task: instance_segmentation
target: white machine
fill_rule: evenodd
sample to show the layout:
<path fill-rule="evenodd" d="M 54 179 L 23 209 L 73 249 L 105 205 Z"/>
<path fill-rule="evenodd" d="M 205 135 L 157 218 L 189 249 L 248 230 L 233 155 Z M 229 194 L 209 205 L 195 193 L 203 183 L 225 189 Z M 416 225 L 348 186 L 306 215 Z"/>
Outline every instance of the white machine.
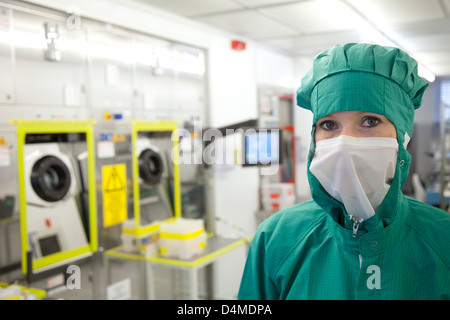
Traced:
<path fill-rule="evenodd" d="M 24 167 L 27 225 L 28 242 L 35 260 L 48 255 L 78 248 L 88 244 L 84 228 L 80 216 L 75 196 L 77 192 L 77 184 L 73 166 L 68 155 L 64 154 L 57 143 L 45 143 L 25 144 L 24 149 Z"/>
<path fill-rule="evenodd" d="M 148 138 L 141 137 L 136 140 L 136 156 L 138 156 L 140 196 L 140 217 L 141 225 L 144 225 L 163 220 L 168 219 L 173 217 L 171 206 L 163 184 L 163 174 L 165 170 L 164 160 L 158 148 L 150 142 Z"/>

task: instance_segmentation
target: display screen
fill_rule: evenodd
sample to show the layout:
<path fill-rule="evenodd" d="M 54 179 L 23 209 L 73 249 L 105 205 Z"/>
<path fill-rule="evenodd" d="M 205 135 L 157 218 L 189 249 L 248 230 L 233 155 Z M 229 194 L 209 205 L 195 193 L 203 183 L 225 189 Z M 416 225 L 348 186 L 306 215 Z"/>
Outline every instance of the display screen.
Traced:
<path fill-rule="evenodd" d="M 245 134 L 244 149 L 245 147 L 245 158 L 244 165 L 268 165 L 277 163 L 281 163 L 281 154 L 280 150 L 281 138 L 281 129 L 249 129 Z"/>
<path fill-rule="evenodd" d="M 40 247 L 42 256 L 44 256 L 59 252 L 61 251 L 61 250 L 57 235 L 52 235 L 50 236 L 41 238 L 38 240 L 39 242 Z"/>

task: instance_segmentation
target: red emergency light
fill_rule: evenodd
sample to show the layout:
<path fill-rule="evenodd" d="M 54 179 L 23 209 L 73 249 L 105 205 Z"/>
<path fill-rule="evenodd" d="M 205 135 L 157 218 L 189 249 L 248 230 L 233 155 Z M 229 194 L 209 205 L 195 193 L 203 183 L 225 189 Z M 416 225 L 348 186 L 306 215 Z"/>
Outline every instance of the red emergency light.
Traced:
<path fill-rule="evenodd" d="M 236 40 L 232 40 L 231 43 L 231 48 L 234 50 L 245 50 L 246 48 L 246 43 L 242 41 Z"/>

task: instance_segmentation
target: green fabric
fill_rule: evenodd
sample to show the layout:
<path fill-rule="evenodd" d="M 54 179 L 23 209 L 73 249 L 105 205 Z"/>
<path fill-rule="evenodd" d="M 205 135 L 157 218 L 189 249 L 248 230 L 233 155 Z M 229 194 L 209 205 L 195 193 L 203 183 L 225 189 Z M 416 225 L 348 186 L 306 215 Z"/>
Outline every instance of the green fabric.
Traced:
<path fill-rule="evenodd" d="M 414 109 L 419 107 L 426 83 L 418 77 L 415 62 L 397 49 L 362 44 L 352 45 L 338 46 L 317 57 L 312 71 L 305 75 L 298 93 L 298 104 L 313 111 L 315 120 L 333 112 L 347 110 L 361 110 L 385 115 L 393 122 L 397 130 L 399 149 L 396 171 L 391 187 L 375 215 L 360 224 L 356 238 L 352 233 L 353 222 L 349 218 L 342 203 L 329 196 L 309 170 L 315 147 L 312 142 L 307 165 L 307 173 L 313 200 L 282 210 L 264 221 L 259 227 L 251 244 L 238 295 L 238 299 L 450 299 L 450 214 L 441 210 L 402 195 L 401 188 L 407 177 L 411 159 L 410 155 L 403 146 L 405 132 L 411 132 Z M 374 280 L 379 280 L 380 288 L 373 288 Z M 345 72 L 334 66 L 345 66 Z"/>
<path fill-rule="evenodd" d="M 323 80 L 336 74 L 350 71 L 372 73 L 396 84 L 409 96 L 413 107 L 418 108 L 422 101 L 422 96 L 428 84 L 418 75 L 417 68 L 417 62 L 407 54 L 398 48 L 389 47 L 385 47 L 373 44 L 357 43 L 350 43 L 345 45 L 338 45 L 318 55 L 314 60 L 312 69 L 302 78 L 301 85 L 297 93 L 297 102 L 299 106 L 310 110 L 314 107 L 311 101 L 311 97 L 314 87 Z M 368 92 L 363 94 L 373 94 L 373 89 Z"/>
<path fill-rule="evenodd" d="M 239 292 L 238 299 L 265 300 L 292 299 L 450 299 L 450 245 L 449 236 L 450 220 L 447 213 L 409 198 L 401 197 L 398 204 L 398 217 L 386 228 L 359 234 L 356 238 L 352 238 L 352 231 L 338 224 L 314 201 L 299 204 L 279 212 L 265 220 L 258 229 L 250 248 Z M 380 289 L 373 288 L 371 266 L 378 266 Z"/>

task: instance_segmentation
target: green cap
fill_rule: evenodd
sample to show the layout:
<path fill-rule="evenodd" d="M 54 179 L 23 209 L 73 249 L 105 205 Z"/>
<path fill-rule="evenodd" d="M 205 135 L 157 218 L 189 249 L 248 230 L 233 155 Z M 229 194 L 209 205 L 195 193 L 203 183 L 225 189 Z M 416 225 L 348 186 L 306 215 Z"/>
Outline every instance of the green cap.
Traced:
<path fill-rule="evenodd" d="M 399 143 L 403 143 L 403 137 L 406 131 L 411 136 L 415 110 L 421 105 L 423 93 L 429 84 L 419 76 L 417 70 L 417 62 L 406 53 L 398 48 L 361 43 L 351 43 L 343 45 L 336 45 L 315 57 L 312 69 L 302 78 L 301 85 L 297 92 L 297 103 L 300 107 L 311 110 L 313 114 L 313 124 L 319 119 L 333 112 L 356 110 L 375 113 L 383 115 L 393 122 L 397 129 Z"/>

